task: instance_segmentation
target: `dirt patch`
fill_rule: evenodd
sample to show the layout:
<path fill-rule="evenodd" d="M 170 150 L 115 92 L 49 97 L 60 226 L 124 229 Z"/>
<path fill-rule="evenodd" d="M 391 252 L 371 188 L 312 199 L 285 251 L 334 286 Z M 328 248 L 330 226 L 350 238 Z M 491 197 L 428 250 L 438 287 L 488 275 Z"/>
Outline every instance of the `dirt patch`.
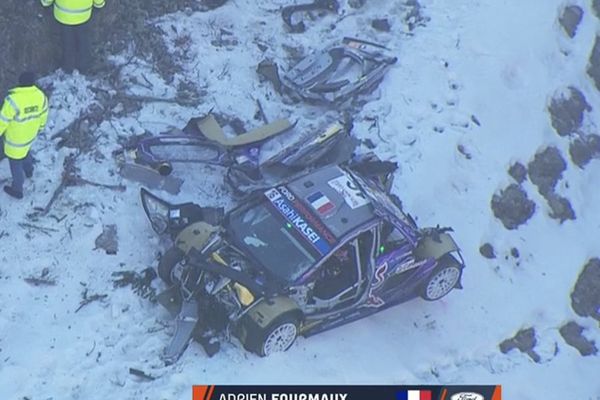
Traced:
<path fill-rule="evenodd" d="M 600 322 L 600 259 L 594 257 L 585 265 L 577 280 L 571 295 L 571 305 L 574 311 L 579 315 L 583 317 L 590 316 Z"/>
<path fill-rule="evenodd" d="M 551 123 L 556 132 L 561 136 L 571 135 L 580 129 L 583 121 L 585 111 L 591 111 L 592 109 L 582 92 L 578 89 L 574 87 L 569 87 L 567 94 L 563 94 L 557 95 L 551 100 L 551 104 L 548 108 L 551 118 Z M 598 61 L 600 65 L 600 54 L 598 54 L 599 59 Z M 600 69 L 598 72 L 600 80 Z M 597 50 L 600 52 L 600 48 Z"/>
<path fill-rule="evenodd" d="M 163 31 L 152 24 L 152 20 L 160 16 L 179 11 L 205 11 L 223 4 L 223 0 L 130 0 L 126 1 L 107 1 L 104 8 L 95 10 L 90 23 L 92 27 L 94 63 L 92 73 L 100 74 L 115 68 L 108 60 L 109 57 L 126 52 L 153 63 L 166 81 L 170 82 L 175 72 L 179 71 L 179 67 L 170 55 L 163 39 Z M 54 20 L 51 7 L 45 8 L 37 2 L 33 5 L 24 7 L 21 0 L 3 0 L 0 4 L 0 36 L 6 39 L 0 47 L 0 92 L 3 96 L 7 89 L 15 84 L 19 73 L 25 69 L 32 69 L 40 75 L 46 75 L 58 67 L 61 54 L 58 23 Z"/>
<path fill-rule="evenodd" d="M 505 354 L 512 350 L 516 348 L 520 351 L 528 355 L 532 360 L 536 362 L 540 362 L 541 358 L 534 350 L 537 343 L 535 330 L 532 326 L 532 328 L 523 329 L 516 333 L 516 334 L 513 338 L 507 339 L 500 343 L 499 347 L 501 352 Z"/>
<path fill-rule="evenodd" d="M 586 338 L 582 333 L 584 329 L 574 321 L 570 321 L 570 322 L 561 327 L 559 331 L 566 343 L 575 348 L 579 351 L 582 356 L 586 356 L 593 355 L 597 354 L 597 349 L 594 341 Z"/>
<path fill-rule="evenodd" d="M 569 5 L 563 9 L 561 16 L 559 17 L 559 21 L 564 30 L 570 38 L 573 38 L 576 34 L 577 29 L 582 19 L 584 13 L 582 8 L 576 5 Z"/>
<path fill-rule="evenodd" d="M 504 226 L 508 229 L 512 230 L 523 224 L 534 214 L 536 206 L 534 202 L 528 198 L 526 193 L 518 184 L 511 184 L 498 194 L 494 194 L 491 203 L 491 207 L 496 218 L 500 219 Z"/>

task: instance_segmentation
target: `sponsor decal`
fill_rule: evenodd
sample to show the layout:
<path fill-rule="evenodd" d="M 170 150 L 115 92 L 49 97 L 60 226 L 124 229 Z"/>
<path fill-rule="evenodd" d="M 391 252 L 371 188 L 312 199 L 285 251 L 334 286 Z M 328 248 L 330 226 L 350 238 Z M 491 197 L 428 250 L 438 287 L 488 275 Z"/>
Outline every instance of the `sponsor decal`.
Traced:
<path fill-rule="evenodd" d="M 328 197 L 321 192 L 315 192 L 306 198 L 309 204 L 320 214 L 326 214 L 332 211 L 335 207 L 334 203 L 330 201 Z"/>
<path fill-rule="evenodd" d="M 449 400 L 485 400 L 484 396 L 478 393 L 472 392 L 460 392 L 462 393 L 457 393 L 451 396 Z"/>
<path fill-rule="evenodd" d="M 370 203 L 369 200 L 361 190 L 346 174 L 343 175 L 328 181 L 329 186 L 338 192 L 343 197 L 345 202 L 350 208 L 355 209 Z"/>
<path fill-rule="evenodd" d="M 386 272 L 387 272 L 388 267 L 388 263 L 387 262 L 377 267 L 377 268 L 374 275 L 375 277 L 375 281 L 373 287 L 373 289 L 375 289 L 382 285 L 384 281 L 384 277 Z"/>
<path fill-rule="evenodd" d="M 396 400 L 432 400 L 432 392 L 429 390 L 407 390 L 403 391 L 397 392 L 396 396 Z"/>
<path fill-rule="evenodd" d="M 285 218 L 293 227 L 317 249 L 321 255 L 325 255 L 331 250 L 331 246 L 329 244 L 306 220 L 292 205 L 288 197 L 283 195 L 276 188 L 266 190 L 265 195 L 271 203 Z M 293 194 L 289 193 L 293 199 Z"/>
<path fill-rule="evenodd" d="M 279 186 L 277 189 L 290 201 L 295 209 L 300 212 L 313 228 L 332 245 L 337 243 L 337 239 L 329 230 L 323 223 L 320 219 L 307 209 L 304 204 L 300 201 L 284 186 Z"/>

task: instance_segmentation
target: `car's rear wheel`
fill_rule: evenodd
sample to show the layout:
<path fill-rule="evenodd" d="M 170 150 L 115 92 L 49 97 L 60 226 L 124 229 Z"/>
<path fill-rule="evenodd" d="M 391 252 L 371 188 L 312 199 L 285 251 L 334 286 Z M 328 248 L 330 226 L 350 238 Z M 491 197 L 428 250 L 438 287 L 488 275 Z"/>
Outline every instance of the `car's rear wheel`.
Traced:
<path fill-rule="evenodd" d="M 172 272 L 176 265 L 184 259 L 185 253 L 179 248 L 174 246 L 168 249 L 161 258 L 158 265 L 158 275 L 165 283 L 169 285 L 173 284 L 172 277 Z"/>
<path fill-rule="evenodd" d="M 462 272 L 461 266 L 455 258 L 448 254 L 447 254 L 438 259 L 438 265 L 423 287 L 422 296 L 425 300 L 432 301 L 438 300 L 445 296 L 459 284 Z"/>

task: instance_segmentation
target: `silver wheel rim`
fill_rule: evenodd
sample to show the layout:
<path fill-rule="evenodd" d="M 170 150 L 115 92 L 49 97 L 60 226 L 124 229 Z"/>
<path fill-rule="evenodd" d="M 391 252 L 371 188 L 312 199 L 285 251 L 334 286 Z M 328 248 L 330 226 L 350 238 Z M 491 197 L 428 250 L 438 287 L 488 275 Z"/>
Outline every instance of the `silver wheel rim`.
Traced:
<path fill-rule="evenodd" d="M 264 354 L 267 356 L 273 353 L 277 352 L 281 352 L 287 350 L 291 346 L 295 339 L 297 334 L 297 329 L 296 325 L 290 322 L 281 325 L 272 331 L 266 339 L 264 345 Z"/>
<path fill-rule="evenodd" d="M 456 285 L 460 274 L 460 270 L 455 267 L 448 267 L 443 269 L 433 276 L 430 280 L 427 286 L 426 291 L 427 298 L 434 300 L 436 300 L 442 297 L 451 291 Z"/>

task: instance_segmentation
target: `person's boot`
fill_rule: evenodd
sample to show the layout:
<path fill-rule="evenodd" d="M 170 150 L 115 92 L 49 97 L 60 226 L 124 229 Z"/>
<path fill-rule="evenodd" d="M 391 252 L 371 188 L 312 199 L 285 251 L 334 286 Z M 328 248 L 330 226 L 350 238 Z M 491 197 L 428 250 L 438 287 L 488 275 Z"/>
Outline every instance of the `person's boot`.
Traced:
<path fill-rule="evenodd" d="M 4 191 L 10 196 L 17 199 L 22 199 L 23 197 L 23 193 L 19 191 L 18 191 L 11 186 L 4 186 Z"/>

